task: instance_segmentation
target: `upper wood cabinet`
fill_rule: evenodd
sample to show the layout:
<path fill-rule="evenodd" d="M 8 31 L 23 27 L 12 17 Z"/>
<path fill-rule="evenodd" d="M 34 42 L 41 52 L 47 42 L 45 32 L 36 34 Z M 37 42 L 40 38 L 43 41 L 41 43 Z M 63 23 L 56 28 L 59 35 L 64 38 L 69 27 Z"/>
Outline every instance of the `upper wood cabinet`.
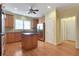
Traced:
<path fill-rule="evenodd" d="M 38 19 L 33 19 L 32 22 L 32 28 L 36 28 L 38 23 Z"/>
<path fill-rule="evenodd" d="M 7 28 L 13 28 L 14 26 L 14 16 L 9 14 L 6 14 L 5 26 Z"/>

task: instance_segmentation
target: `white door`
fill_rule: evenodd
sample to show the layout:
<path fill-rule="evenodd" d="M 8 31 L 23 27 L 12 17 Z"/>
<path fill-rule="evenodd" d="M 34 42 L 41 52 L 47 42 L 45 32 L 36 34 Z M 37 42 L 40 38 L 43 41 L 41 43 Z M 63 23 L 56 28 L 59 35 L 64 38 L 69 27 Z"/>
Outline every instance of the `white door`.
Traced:
<path fill-rule="evenodd" d="M 61 20 L 61 38 L 64 40 L 69 40 L 76 41 L 76 30 L 75 17 L 68 17 L 70 18 L 65 18 Z"/>

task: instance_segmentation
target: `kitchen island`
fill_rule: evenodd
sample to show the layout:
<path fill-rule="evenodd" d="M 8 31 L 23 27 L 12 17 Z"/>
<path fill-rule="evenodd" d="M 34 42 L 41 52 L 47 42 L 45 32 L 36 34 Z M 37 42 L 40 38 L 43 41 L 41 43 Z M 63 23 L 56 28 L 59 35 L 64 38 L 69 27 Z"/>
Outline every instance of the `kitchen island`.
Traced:
<path fill-rule="evenodd" d="M 22 49 L 26 50 L 30 50 L 36 48 L 37 48 L 38 42 L 38 34 L 36 33 L 23 33 L 22 36 Z"/>

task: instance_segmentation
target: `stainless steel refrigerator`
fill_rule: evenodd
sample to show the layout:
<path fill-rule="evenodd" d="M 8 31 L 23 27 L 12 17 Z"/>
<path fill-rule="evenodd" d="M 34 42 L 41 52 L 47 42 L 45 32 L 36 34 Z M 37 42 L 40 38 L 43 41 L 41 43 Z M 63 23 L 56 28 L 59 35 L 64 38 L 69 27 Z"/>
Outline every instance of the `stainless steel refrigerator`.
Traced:
<path fill-rule="evenodd" d="M 1 43 L 1 34 L 2 28 L 1 30 L 2 26 L 1 23 L 2 21 L 1 16 L 2 18 L 1 13 L 2 9 L 1 8 L 1 4 L 0 6 L 0 56 L 1 54 L 1 46 L 2 48 Z"/>
<path fill-rule="evenodd" d="M 0 54 L 3 55 L 4 51 L 4 42 L 5 38 L 4 40 L 5 32 L 5 15 L 2 11 L 2 6 L 1 4 L 0 11 L 0 52 L 1 50 Z"/>
<path fill-rule="evenodd" d="M 4 54 L 4 50 L 5 42 L 5 14 L 2 13 L 2 41 L 1 39 L 2 47 L 2 56 Z"/>

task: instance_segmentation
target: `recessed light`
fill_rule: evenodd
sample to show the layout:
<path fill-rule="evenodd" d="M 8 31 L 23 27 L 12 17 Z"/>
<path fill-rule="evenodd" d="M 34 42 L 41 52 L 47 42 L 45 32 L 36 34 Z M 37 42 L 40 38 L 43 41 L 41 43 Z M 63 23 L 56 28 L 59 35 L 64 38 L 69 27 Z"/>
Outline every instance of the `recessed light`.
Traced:
<path fill-rule="evenodd" d="M 19 8 L 14 8 L 16 10 Z"/>
<path fill-rule="evenodd" d="M 51 8 L 49 5 L 48 8 Z"/>
<path fill-rule="evenodd" d="M 31 7 L 28 7 L 29 10 Z"/>

